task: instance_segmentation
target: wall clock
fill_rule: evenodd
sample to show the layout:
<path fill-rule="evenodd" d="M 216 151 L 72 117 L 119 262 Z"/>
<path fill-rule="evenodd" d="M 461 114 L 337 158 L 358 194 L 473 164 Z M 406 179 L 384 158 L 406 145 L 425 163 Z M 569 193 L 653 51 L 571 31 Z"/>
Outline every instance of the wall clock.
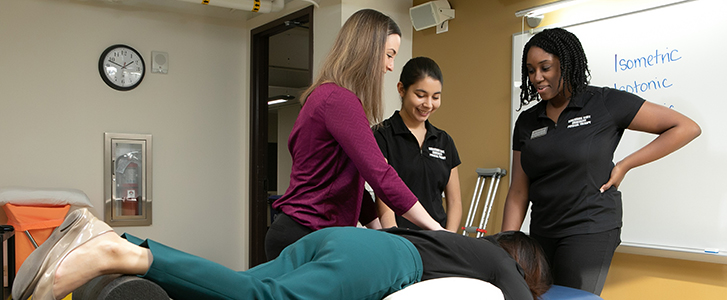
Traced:
<path fill-rule="evenodd" d="M 127 91 L 135 88 L 140 84 L 144 77 L 145 73 L 145 64 L 142 56 L 133 48 L 127 45 L 117 44 L 109 47 L 102 52 L 98 64 L 100 76 L 107 85 L 114 89 L 121 91 Z"/>

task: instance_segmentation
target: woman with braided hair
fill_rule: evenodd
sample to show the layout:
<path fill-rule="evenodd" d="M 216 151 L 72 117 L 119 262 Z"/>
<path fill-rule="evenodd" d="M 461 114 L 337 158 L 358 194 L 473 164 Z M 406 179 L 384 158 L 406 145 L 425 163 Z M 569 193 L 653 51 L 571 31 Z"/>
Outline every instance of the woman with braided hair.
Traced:
<path fill-rule="evenodd" d="M 530 233 L 543 247 L 553 274 L 554 284 L 577 288 L 597 294 L 601 293 L 614 251 L 619 244 L 622 221 L 622 200 L 618 187 L 629 170 L 664 157 L 687 144 L 701 133 L 700 127 L 689 118 L 669 108 L 648 102 L 633 94 L 605 87 L 589 86 L 590 74 L 585 53 L 577 37 L 564 29 L 554 28 L 539 32 L 524 46 L 522 60 L 521 107 L 535 100 L 540 102 L 520 114 L 514 128 L 513 141 L 512 180 L 505 204 L 502 230 L 520 230 L 529 204 L 532 203 Z M 625 129 L 647 132 L 658 135 L 653 141 L 615 164 L 612 157 Z"/>

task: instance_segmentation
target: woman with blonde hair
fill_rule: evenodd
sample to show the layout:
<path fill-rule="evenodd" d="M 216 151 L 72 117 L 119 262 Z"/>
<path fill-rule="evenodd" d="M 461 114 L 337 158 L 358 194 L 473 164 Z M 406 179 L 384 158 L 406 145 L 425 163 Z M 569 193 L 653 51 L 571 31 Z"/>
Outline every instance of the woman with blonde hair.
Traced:
<path fill-rule="evenodd" d="M 365 9 L 353 14 L 342 27 L 312 86 L 305 91 L 301 97 L 303 105 L 289 138 L 288 145 L 293 161 L 289 186 L 284 195 L 273 203 L 273 208 L 280 212 L 267 232 L 265 244 L 267 259 L 274 259 L 286 247 L 307 234 L 323 228 L 337 226 L 357 226 L 357 221 L 369 228 L 379 229 L 381 225 L 376 213 L 375 204 L 368 193 L 364 193 L 364 181 L 368 182 L 375 192 L 397 215 L 401 215 L 423 229 L 442 230 L 441 224 L 432 219 L 394 170 L 386 161 L 378 148 L 370 126 L 382 120 L 382 89 L 384 73 L 393 71 L 394 59 L 397 54 L 401 40 L 401 30 L 391 18 L 375 10 Z"/>

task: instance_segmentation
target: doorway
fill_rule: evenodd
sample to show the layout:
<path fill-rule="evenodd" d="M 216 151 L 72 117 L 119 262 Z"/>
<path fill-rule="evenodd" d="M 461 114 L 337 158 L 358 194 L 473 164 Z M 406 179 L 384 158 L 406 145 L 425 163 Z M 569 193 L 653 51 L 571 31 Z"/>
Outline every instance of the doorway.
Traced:
<path fill-rule="evenodd" d="M 282 194 L 287 186 L 278 174 L 279 169 L 290 168 L 286 163 L 279 163 L 278 157 L 289 157 L 287 150 L 287 145 L 280 145 L 287 143 L 287 136 L 279 136 L 275 139 L 270 139 L 271 135 L 285 130 L 268 131 L 273 127 L 280 129 L 277 124 L 292 124 L 290 112 L 300 107 L 299 102 L 300 92 L 311 83 L 313 44 L 313 5 L 251 30 L 251 37 L 250 142 L 250 190 L 249 199 L 250 229 L 250 268 L 267 261 L 264 249 L 265 236 L 271 219 L 268 200 L 272 195 Z M 288 99 L 285 103 L 269 104 L 269 100 Z M 276 145 L 270 145 L 274 140 Z"/>

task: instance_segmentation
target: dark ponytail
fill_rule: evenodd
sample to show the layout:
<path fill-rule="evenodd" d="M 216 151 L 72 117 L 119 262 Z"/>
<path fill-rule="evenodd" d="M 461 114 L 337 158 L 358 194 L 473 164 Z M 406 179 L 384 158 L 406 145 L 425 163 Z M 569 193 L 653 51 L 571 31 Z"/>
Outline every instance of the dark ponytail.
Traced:
<path fill-rule="evenodd" d="M 536 240 L 520 231 L 507 231 L 499 233 L 494 236 L 500 246 L 512 256 L 518 263 L 524 271 L 524 277 L 529 287 L 534 299 L 537 299 L 549 289 L 552 284 L 552 279 L 549 267 L 542 248 Z"/>
<path fill-rule="evenodd" d="M 443 85 L 443 76 L 439 67 L 435 61 L 427 57 L 417 57 L 409 60 L 404 66 L 401 73 L 399 82 L 401 82 L 405 90 L 408 90 L 409 86 L 427 77 L 430 77 L 437 80 Z"/>

